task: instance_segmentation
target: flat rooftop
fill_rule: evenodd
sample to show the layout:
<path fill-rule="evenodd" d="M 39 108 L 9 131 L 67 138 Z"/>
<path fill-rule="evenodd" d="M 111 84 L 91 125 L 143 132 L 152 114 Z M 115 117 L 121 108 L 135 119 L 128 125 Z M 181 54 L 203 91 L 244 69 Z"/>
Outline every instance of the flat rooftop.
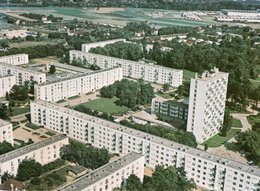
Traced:
<path fill-rule="evenodd" d="M 31 69 L 25 68 L 20 66 L 12 65 L 1 62 L 0 61 L 0 65 L 2 65 L 9 68 L 15 69 L 21 71 L 23 71 L 36 74 L 39 75 L 43 75 L 44 74 L 45 76 L 45 73 L 35 71 Z"/>
<path fill-rule="evenodd" d="M 260 169 L 253 166 L 249 166 L 239 162 L 228 159 L 209 153 L 205 151 L 194 148 L 175 142 L 153 135 L 140 131 L 131 128 L 115 123 L 99 118 L 83 113 L 67 108 L 57 105 L 59 104 L 50 103 L 40 100 L 31 101 L 31 103 L 38 104 L 48 108 L 65 114 L 65 115 L 69 115 L 73 117 L 92 122 L 93 123 L 113 129 L 116 131 L 121 131 L 122 133 L 129 134 L 136 137 L 140 139 L 144 139 L 148 141 L 152 142 L 158 145 L 158 146 L 162 145 L 175 150 L 178 150 L 178 152 L 182 152 L 185 154 L 189 154 L 202 159 L 223 165 L 223 167 L 230 167 L 237 170 L 246 172 L 252 174 L 256 176 L 260 176 Z"/>
<path fill-rule="evenodd" d="M 0 78 L 4 78 L 14 76 L 10 74 L 7 75 L 0 75 Z"/>
<path fill-rule="evenodd" d="M 65 186 L 58 190 L 62 191 L 79 191 L 84 189 L 92 185 L 102 179 L 103 179 L 113 173 L 128 165 L 137 160 L 143 157 L 143 155 L 133 152 L 132 152 L 116 160 L 115 161 L 102 166 L 94 171 L 76 180 L 69 185 Z"/>
<path fill-rule="evenodd" d="M 34 151 L 52 144 L 59 141 L 67 138 L 67 136 L 63 134 L 59 134 L 61 135 L 57 135 L 43 141 L 37 143 L 31 144 L 26 146 L 12 151 L 2 155 L 0 155 L 0 163 L 3 163 L 10 160 L 21 156 Z"/>
<path fill-rule="evenodd" d="M 89 73 L 77 74 L 76 74 L 72 76 L 67 77 L 58 79 L 59 80 L 54 80 L 46 82 L 39 84 L 36 85 L 38 86 L 43 86 L 56 83 L 59 82 L 70 80 L 86 76 L 90 76 L 91 75 L 100 73 L 105 72 L 111 70 L 117 69 L 118 68 L 122 68 L 120 67 L 113 67 L 111 68 L 100 70 L 93 71 Z"/>
<path fill-rule="evenodd" d="M 4 120 L 0 119 L 0 127 L 8 125 L 12 124 Z"/>
<path fill-rule="evenodd" d="M 4 56 L 1 56 L 0 59 L 2 58 L 6 58 L 11 57 L 9 58 L 13 57 L 26 56 L 28 56 L 28 54 L 26 54 L 20 53 L 22 54 L 17 54 Z"/>
<path fill-rule="evenodd" d="M 184 70 L 175 69 L 166 67 L 159 65 L 149 63 L 151 64 L 149 64 L 141 62 L 131 61 L 133 60 L 128 60 L 120 58 L 114 57 L 98 54 L 91 53 L 87 52 L 84 52 L 76 50 L 71 50 L 71 52 L 80 52 L 82 54 L 87 54 L 97 57 L 102 57 L 108 59 L 116 59 L 120 61 L 122 61 L 122 63 L 126 63 L 126 62 L 134 64 L 137 64 L 145 66 L 151 66 L 157 68 L 159 68 L 172 71 L 178 72 L 182 72 Z"/>
<path fill-rule="evenodd" d="M 103 43 L 107 43 L 117 41 L 125 41 L 125 39 L 111 39 L 109 40 L 101 41 L 86 43 L 82 44 L 82 46 L 86 46 L 96 44 Z"/>

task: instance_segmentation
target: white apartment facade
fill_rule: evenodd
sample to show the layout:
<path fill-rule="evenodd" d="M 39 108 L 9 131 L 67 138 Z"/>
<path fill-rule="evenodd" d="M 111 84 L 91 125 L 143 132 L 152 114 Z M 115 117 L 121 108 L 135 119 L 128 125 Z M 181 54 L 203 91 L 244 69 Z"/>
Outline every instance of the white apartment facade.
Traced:
<path fill-rule="evenodd" d="M 29 62 L 29 58 L 28 54 L 15 54 L 17 55 L 12 55 L 0 57 L 0 62 L 3 62 L 7 64 L 13 65 L 17 65 L 28 64 Z"/>
<path fill-rule="evenodd" d="M 132 174 L 136 175 L 142 182 L 144 175 L 144 156 L 134 152 L 132 152 L 122 157 L 99 168 L 90 173 L 87 174 L 74 181 L 70 184 L 63 187 L 58 190 L 63 191 L 101 191 L 99 190 L 106 191 L 111 191 L 115 188 L 120 188 L 123 181 L 124 181 Z"/>
<path fill-rule="evenodd" d="M 31 117 L 32 123 L 43 126 L 51 130 L 62 133 L 66 133 L 70 137 L 85 143 L 89 143 L 98 148 L 105 148 L 112 153 L 117 153 L 122 156 L 132 152 L 142 153 L 145 157 L 145 163 L 147 166 L 154 167 L 157 165 L 164 165 L 166 166 L 173 165 L 177 167 L 183 167 L 186 172 L 189 179 L 193 179 L 197 185 L 210 190 L 225 191 L 255 191 L 259 188 L 260 174 L 260 169 L 214 155 L 201 150 L 196 149 L 146 133 L 117 124 L 66 108 L 50 103 L 39 100 L 31 102 Z"/>
<path fill-rule="evenodd" d="M 187 127 L 187 131 L 192 132 L 195 136 L 198 143 L 201 143 L 218 133 L 223 124 L 224 118 L 225 105 L 227 89 L 228 79 L 228 73 L 220 72 L 215 67 L 212 71 L 203 73 L 202 76 L 191 79 L 190 89 L 189 106 Z"/>
<path fill-rule="evenodd" d="M 0 75 L 0 97 L 5 97 L 7 92 L 8 92 L 8 94 L 13 86 L 14 84 L 15 86 L 15 76 L 11 75 L 7 75 L 3 76 Z"/>
<path fill-rule="evenodd" d="M 49 82 L 35 85 L 35 93 L 36 99 L 38 99 L 46 101 L 56 101 L 66 99 L 70 97 L 79 95 L 83 93 L 87 93 L 95 91 L 102 88 L 102 87 L 110 85 L 114 83 L 114 82 L 122 79 L 122 68 L 118 67 L 114 68 L 107 69 L 90 73 L 82 74 L 73 76 L 73 77 L 62 79 L 58 81 Z"/>
<path fill-rule="evenodd" d="M 4 141 L 8 142 L 13 145 L 13 131 L 12 124 L 8 122 L 1 119 L 0 120 L 0 143 L 4 142 Z"/>
<path fill-rule="evenodd" d="M 90 43 L 82 44 L 81 49 L 83 52 L 90 52 L 88 51 L 92 48 L 100 47 L 104 47 L 109 44 L 114 44 L 112 43 L 123 41 L 121 42 L 126 42 L 126 40 L 124 39 L 112 39 L 114 40 L 109 40 L 96 42 Z"/>
<path fill-rule="evenodd" d="M 23 85 L 25 81 L 36 81 L 38 84 L 43 83 L 46 81 L 46 74 L 44 73 L 39 72 L 29 69 L 28 69 L 21 67 L 13 65 L 11 65 L 4 63 L 0 63 L 0 75 L 11 75 L 15 76 L 15 83 L 18 85 Z"/>
<path fill-rule="evenodd" d="M 183 73 L 183 71 L 181 70 L 174 69 L 161 66 L 153 64 L 144 63 L 139 61 L 139 62 L 112 57 L 97 54 L 89 53 L 88 53 L 81 51 L 72 50 L 69 52 L 70 56 L 70 61 L 71 63 L 74 59 L 83 61 L 87 61 L 88 64 L 95 64 L 99 66 L 100 68 L 104 69 L 113 67 L 118 66 L 122 67 L 123 71 L 123 76 L 136 79 L 142 79 L 146 81 L 151 82 L 162 84 L 169 83 L 171 86 L 176 87 L 182 85 Z"/>
<path fill-rule="evenodd" d="M 18 169 L 19 165 L 23 160 L 28 159 L 33 159 L 37 162 L 38 162 L 42 165 L 44 165 L 54 161 L 60 158 L 60 149 L 64 146 L 68 144 L 69 144 L 68 137 L 65 135 L 57 135 L 37 143 L 31 144 L 26 146 L 7 153 L 2 155 L 0 155 L 0 175 L 2 175 L 6 172 L 7 172 L 15 176 L 16 176 Z"/>

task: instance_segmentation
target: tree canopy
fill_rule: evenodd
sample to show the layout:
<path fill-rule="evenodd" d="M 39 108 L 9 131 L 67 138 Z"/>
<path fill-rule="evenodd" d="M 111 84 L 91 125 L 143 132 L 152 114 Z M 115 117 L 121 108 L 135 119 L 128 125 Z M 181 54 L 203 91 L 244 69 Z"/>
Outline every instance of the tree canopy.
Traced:
<path fill-rule="evenodd" d="M 37 177 L 41 175 L 43 168 L 42 170 L 42 165 L 34 160 L 23 160 L 19 165 L 17 173 L 16 179 L 22 181 L 28 180 L 33 177 Z"/>

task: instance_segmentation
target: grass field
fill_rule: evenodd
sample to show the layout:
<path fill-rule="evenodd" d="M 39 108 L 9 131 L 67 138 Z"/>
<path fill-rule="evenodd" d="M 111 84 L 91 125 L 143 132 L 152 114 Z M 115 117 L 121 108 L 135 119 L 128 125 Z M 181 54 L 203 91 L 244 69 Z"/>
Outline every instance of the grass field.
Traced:
<path fill-rule="evenodd" d="M 241 121 L 238 119 L 233 118 L 232 123 L 232 127 L 241 128 L 243 127 Z"/>
<path fill-rule="evenodd" d="M 229 140 L 235 136 L 236 134 L 240 132 L 240 130 L 236 129 L 231 129 L 227 134 L 227 136 L 225 137 L 223 137 L 218 134 L 214 136 L 202 144 L 203 145 L 207 144 L 209 148 L 210 147 L 218 147 L 224 144 Z"/>
<path fill-rule="evenodd" d="M 194 72 L 187 70 L 183 70 L 183 77 L 184 81 L 188 81 L 189 82 L 191 78 L 195 77 L 195 72 Z"/>
<path fill-rule="evenodd" d="M 30 111 L 30 108 L 29 107 L 21 108 L 16 107 L 11 109 L 13 109 L 12 115 L 10 116 L 13 116 L 21 114 L 26 113 Z"/>
<path fill-rule="evenodd" d="M 116 103 L 115 102 L 119 99 L 115 98 L 110 99 L 108 98 L 102 98 L 94 100 L 81 104 L 82 105 L 83 105 L 93 110 L 94 110 L 98 111 L 112 114 L 113 113 L 124 113 L 128 111 L 129 109 L 127 107 L 123 106 L 116 105 Z"/>
<path fill-rule="evenodd" d="M 56 44 L 62 41 L 58 40 L 47 40 L 45 41 L 26 41 L 22 42 L 12 43 L 10 45 L 11 48 L 24 48 L 33 46 L 42 45 L 50 44 L 51 45 Z"/>

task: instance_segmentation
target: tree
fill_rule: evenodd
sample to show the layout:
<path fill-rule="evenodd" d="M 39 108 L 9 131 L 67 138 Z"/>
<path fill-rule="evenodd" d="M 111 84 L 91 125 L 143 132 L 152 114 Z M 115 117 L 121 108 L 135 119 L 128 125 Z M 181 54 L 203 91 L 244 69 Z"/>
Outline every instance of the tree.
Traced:
<path fill-rule="evenodd" d="M 49 74 L 54 74 L 56 71 L 56 67 L 53 65 L 51 65 L 49 70 Z"/>
<path fill-rule="evenodd" d="M 183 168 L 175 168 L 174 166 L 170 166 L 166 168 L 162 166 L 156 166 L 155 170 L 153 173 L 151 180 L 145 189 L 145 190 L 154 191 L 160 190 L 161 191 L 177 190 L 186 191 L 190 191 L 196 188 L 195 184 L 194 182 L 187 179 L 186 174 Z"/>
<path fill-rule="evenodd" d="M 13 145 L 8 142 L 4 141 L 1 143 L 0 144 L 0 155 L 7 153 L 15 149 L 13 148 L 15 147 L 11 146 Z"/>
<path fill-rule="evenodd" d="M 17 180 L 22 181 L 28 180 L 33 177 L 37 177 L 41 175 L 42 173 L 42 165 L 34 160 L 23 160 L 19 165 L 16 178 Z"/>
<path fill-rule="evenodd" d="M 14 85 L 11 89 L 9 94 L 10 98 L 11 99 L 20 101 L 24 101 L 24 100 L 28 99 L 28 94 L 29 92 L 28 85 L 23 85 L 25 86 L 19 85 Z"/>
<path fill-rule="evenodd" d="M 142 189 L 142 183 L 140 179 L 140 178 L 133 174 L 131 174 L 126 181 L 126 183 L 125 187 L 127 191 L 141 191 Z"/>
<path fill-rule="evenodd" d="M 6 105 L 7 104 L 1 103 L 0 104 L 0 118 L 6 120 L 4 119 L 8 119 L 8 109 Z"/>
<path fill-rule="evenodd" d="M 242 132 L 235 137 L 236 141 L 237 139 L 237 144 L 240 148 L 240 149 L 245 151 L 247 157 L 251 160 L 255 161 L 255 163 L 259 163 L 260 161 L 260 133 L 257 131 L 253 130 L 249 130 L 245 132 Z"/>
<path fill-rule="evenodd" d="M 77 163 L 87 168 L 95 169 L 109 162 L 110 156 L 107 150 L 105 149 L 101 149 L 95 148 L 91 146 L 88 146 L 84 144 L 74 141 L 70 141 L 70 144 L 65 146 L 62 150 L 63 156 L 62 154 L 62 159 Z"/>
<path fill-rule="evenodd" d="M 166 83 L 167 84 L 163 84 L 163 91 L 165 92 L 169 90 L 170 88 L 170 84 Z"/>
<path fill-rule="evenodd" d="M 10 99 L 9 93 L 7 92 L 6 91 L 6 96 L 5 97 L 8 102 Z"/>
<path fill-rule="evenodd" d="M 208 146 L 207 142 L 204 146 L 204 150 L 207 151 L 208 150 Z"/>
<path fill-rule="evenodd" d="M 15 177 L 13 175 L 8 173 L 9 172 L 4 172 L 4 173 L 1 177 L 1 181 L 2 183 L 10 179 L 13 179 Z"/>
<path fill-rule="evenodd" d="M 231 115 L 230 116 L 230 111 L 229 109 L 225 109 L 224 118 L 223 126 L 222 127 L 220 131 L 221 135 L 225 137 L 230 130 L 232 125 L 232 119 L 233 119 Z"/>

